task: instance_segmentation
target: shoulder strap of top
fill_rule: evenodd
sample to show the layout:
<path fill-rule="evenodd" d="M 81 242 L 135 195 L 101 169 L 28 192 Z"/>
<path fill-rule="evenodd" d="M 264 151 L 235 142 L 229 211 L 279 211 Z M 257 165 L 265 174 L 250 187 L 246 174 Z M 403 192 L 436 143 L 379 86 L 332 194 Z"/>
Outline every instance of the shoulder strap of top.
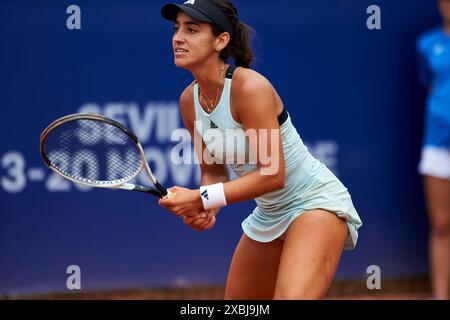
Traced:
<path fill-rule="evenodd" d="M 227 70 L 226 75 L 225 77 L 229 79 L 231 79 L 235 70 L 236 70 L 236 67 L 231 65 L 230 65 Z"/>
<path fill-rule="evenodd" d="M 279 125 L 281 125 L 285 123 L 288 117 L 288 113 L 285 107 L 283 105 L 283 109 L 282 111 L 278 116 L 278 121 Z M 237 67 L 230 65 L 227 70 L 225 78 L 232 79 L 233 74 Z"/>

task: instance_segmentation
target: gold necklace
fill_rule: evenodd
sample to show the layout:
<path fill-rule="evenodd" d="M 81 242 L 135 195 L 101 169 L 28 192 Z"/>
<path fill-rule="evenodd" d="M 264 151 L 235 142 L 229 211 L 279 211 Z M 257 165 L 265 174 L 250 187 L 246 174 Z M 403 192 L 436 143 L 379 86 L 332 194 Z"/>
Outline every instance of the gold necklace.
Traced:
<path fill-rule="evenodd" d="M 220 85 L 222 84 L 222 80 L 224 76 L 225 64 L 222 64 L 220 74 L 219 72 L 218 85 L 216 91 L 216 95 L 214 99 L 214 100 L 209 99 L 205 93 L 201 89 L 199 85 L 199 88 L 200 94 L 206 104 L 207 112 L 210 113 L 214 110 L 215 106 L 215 102 L 218 98 L 220 89 Z M 209 103 L 209 107 L 208 105 Z"/>

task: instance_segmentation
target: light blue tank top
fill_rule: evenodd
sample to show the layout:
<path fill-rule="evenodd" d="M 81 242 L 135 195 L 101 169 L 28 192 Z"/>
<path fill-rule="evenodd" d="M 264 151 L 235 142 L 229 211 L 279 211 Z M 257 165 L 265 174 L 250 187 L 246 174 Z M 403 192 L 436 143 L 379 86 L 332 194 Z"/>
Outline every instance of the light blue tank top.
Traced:
<path fill-rule="evenodd" d="M 230 165 L 235 174 L 240 177 L 258 168 L 255 161 L 250 161 L 248 139 L 246 139 L 242 125 L 234 120 L 230 108 L 230 101 L 232 78 L 232 71 L 227 73 L 222 94 L 219 102 L 213 112 L 207 113 L 200 104 L 199 99 L 199 90 L 197 82 L 194 86 L 194 99 L 196 119 L 195 126 L 196 130 L 202 137 L 206 147 L 213 156 L 216 163 L 225 163 Z M 285 165 L 286 169 L 296 163 L 300 163 L 306 156 L 311 156 L 288 116 L 280 126 L 283 148 Z M 265 211 L 277 210 L 284 202 L 293 196 L 291 191 L 295 191 L 296 195 L 300 191 L 298 182 L 293 185 L 289 185 L 289 181 L 291 181 L 293 172 L 286 170 L 286 174 L 290 173 L 291 177 L 285 181 L 285 185 L 282 189 L 271 192 L 255 199 L 258 206 Z M 245 157 L 246 162 L 240 161 Z M 317 170 L 320 167 L 318 162 Z M 301 170 L 298 167 L 296 171 Z"/>
<path fill-rule="evenodd" d="M 310 154 L 292 123 L 288 113 L 284 110 L 278 118 L 280 125 L 285 165 L 285 180 L 284 187 L 261 196 L 255 199 L 257 206 L 253 211 L 242 223 L 243 232 L 255 241 L 268 242 L 283 236 L 291 222 L 305 211 L 319 208 L 333 212 L 347 221 L 349 232 L 346 243 L 345 248 L 352 249 L 356 244 L 358 236 L 358 228 L 363 224 L 354 207 L 347 189 L 328 168 Z M 250 161 L 248 140 L 245 135 L 242 125 L 233 119 L 230 108 L 230 99 L 233 69 L 227 73 L 222 95 L 218 104 L 213 112 L 209 114 L 205 112 L 199 102 L 199 89 L 197 84 L 194 85 L 194 96 L 196 120 L 195 128 L 202 137 L 206 147 L 215 158 L 209 161 L 228 164 L 238 177 L 242 176 L 257 169 L 256 161 Z"/>

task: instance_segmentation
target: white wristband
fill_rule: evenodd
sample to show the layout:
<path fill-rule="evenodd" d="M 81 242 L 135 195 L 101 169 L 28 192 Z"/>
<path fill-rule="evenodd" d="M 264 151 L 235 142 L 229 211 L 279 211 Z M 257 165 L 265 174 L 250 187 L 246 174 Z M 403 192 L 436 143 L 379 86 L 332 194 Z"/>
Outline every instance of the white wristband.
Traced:
<path fill-rule="evenodd" d="M 204 209 L 208 209 L 219 208 L 227 205 L 225 196 L 224 191 L 223 183 L 217 183 L 217 184 L 202 186 L 200 188 L 200 194 L 203 204 Z"/>

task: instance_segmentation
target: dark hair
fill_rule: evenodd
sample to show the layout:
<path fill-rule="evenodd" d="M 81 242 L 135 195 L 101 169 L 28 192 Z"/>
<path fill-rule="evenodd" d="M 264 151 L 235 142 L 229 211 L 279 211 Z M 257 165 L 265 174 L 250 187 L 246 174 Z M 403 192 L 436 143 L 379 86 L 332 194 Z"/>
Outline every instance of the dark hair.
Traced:
<path fill-rule="evenodd" d="M 220 58 L 226 62 L 231 57 L 233 58 L 237 67 L 242 67 L 249 68 L 255 58 L 251 46 L 251 37 L 254 33 L 254 30 L 249 26 L 239 20 L 238 13 L 236 8 L 231 1 L 225 0 L 210 0 L 213 2 L 223 11 L 231 22 L 234 30 L 230 41 L 225 49 L 221 51 Z M 212 32 L 216 37 L 223 33 L 224 31 L 220 29 L 214 22 L 212 25 Z"/>

